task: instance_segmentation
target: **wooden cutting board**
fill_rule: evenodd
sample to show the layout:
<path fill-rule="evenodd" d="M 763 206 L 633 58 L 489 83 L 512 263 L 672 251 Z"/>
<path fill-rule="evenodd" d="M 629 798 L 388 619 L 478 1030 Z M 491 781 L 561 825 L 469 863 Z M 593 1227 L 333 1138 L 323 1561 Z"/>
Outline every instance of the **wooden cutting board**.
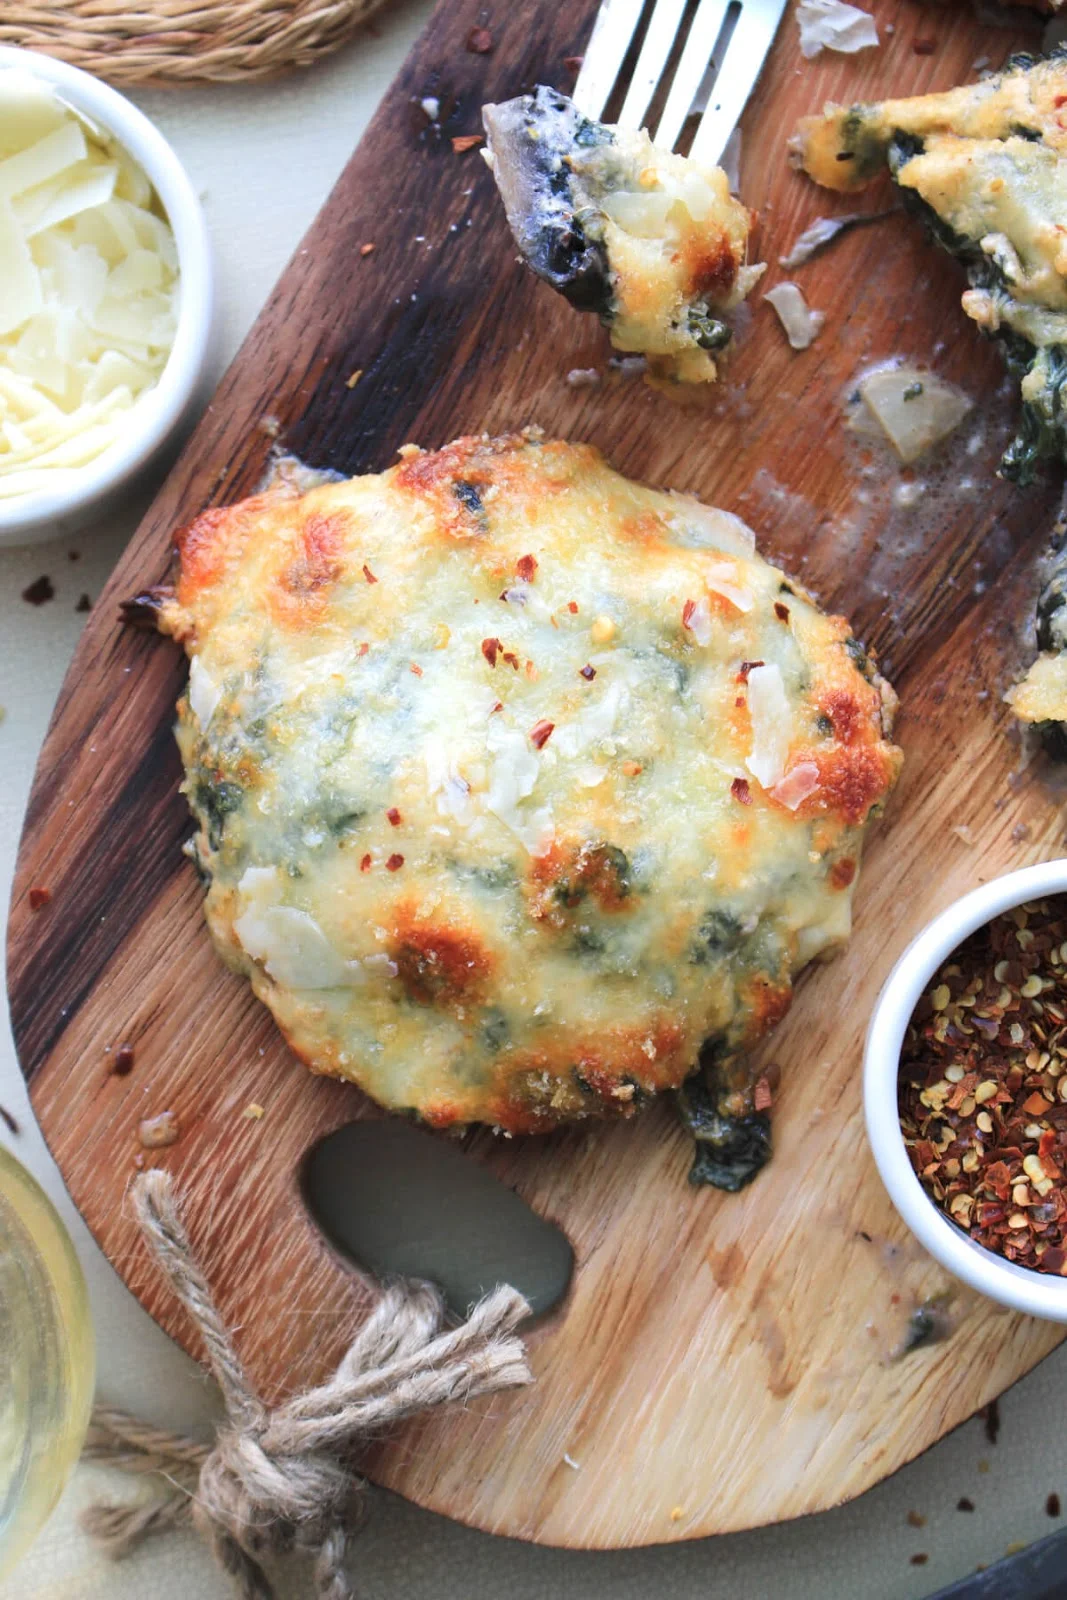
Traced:
<path fill-rule="evenodd" d="M 283 279 L 91 616 L 55 713 L 29 805 L 11 916 L 9 980 L 14 1033 L 37 1113 L 76 1202 L 122 1277 L 170 1333 L 195 1350 L 195 1337 L 146 1264 L 125 1199 L 144 1115 L 174 1111 L 181 1140 L 148 1158 L 170 1168 L 186 1195 L 191 1229 L 253 1377 L 269 1398 L 323 1374 L 367 1291 L 323 1245 L 302 1209 L 295 1174 L 308 1146 L 347 1119 L 376 1114 L 354 1089 L 313 1078 L 289 1055 L 266 1013 L 214 956 L 201 920 L 201 890 L 179 847 L 189 831 L 170 726 L 185 664 L 169 643 L 119 628 L 117 601 L 168 573 L 170 532 L 206 507 L 246 495 L 261 477 L 275 436 L 309 463 L 357 472 L 382 469 L 407 439 L 434 447 L 461 433 L 538 423 L 553 434 L 596 442 L 631 477 L 692 491 L 747 518 L 764 549 L 878 647 L 901 694 L 905 776 L 868 850 L 848 952 L 803 980 L 794 1009 L 763 1054 L 781 1067 L 773 1165 L 738 1197 L 687 1187 L 688 1141 L 664 1105 L 636 1123 L 505 1142 L 479 1131 L 467 1148 L 569 1234 L 578 1262 L 569 1300 L 530 1336 L 536 1386 L 411 1424 L 375 1449 L 370 1476 L 423 1504 L 488 1530 L 577 1548 L 638 1545 L 733 1530 L 826 1508 L 866 1489 L 988 1401 L 1056 1345 L 1063 1332 L 955 1293 L 951 1338 L 893 1361 L 911 1310 L 947 1280 L 905 1234 L 885 1198 L 864 1141 L 860 1093 L 861 1038 L 879 986 L 907 940 L 943 905 L 992 874 L 1060 853 L 1064 826 L 1042 762 L 1024 754 L 1000 696 L 1016 670 L 1059 484 L 1016 492 L 991 473 L 1014 401 L 1001 390 L 1002 365 L 960 313 L 961 273 L 901 216 L 854 232 L 796 274 L 827 327 L 811 351 L 794 354 L 757 292 L 726 385 L 691 408 L 606 370 L 604 336 L 519 268 L 488 173 L 476 152 L 455 153 L 449 136 L 479 130 L 478 106 L 544 81 L 569 88 L 595 7 L 523 0 L 495 15 L 491 55 L 465 48 L 482 0 L 444 1 Z M 783 143 L 796 118 L 826 101 L 944 88 L 1034 35 L 980 27 L 970 12 L 876 0 L 881 49 L 803 63 L 789 16 L 744 121 L 743 193 L 763 213 L 757 252 L 773 263 L 814 216 L 851 208 L 788 170 Z M 843 426 L 842 404 L 867 361 L 933 353 L 936 368 L 981 401 L 983 422 L 967 425 L 948 473 L 956 492 L 929 487 L 912 510 L 892 504 L 894 483 Z M 602 369 L 599 388 L 568 387 L 569 368 Z M 428 128 L 419 100 L 439 99 L 445 137 Z M 109 1070 L 120 1043 L 136 1052 L 128 1076 Z M 30 886 L 50 888 L 50 904 L 32 912 Z"/>

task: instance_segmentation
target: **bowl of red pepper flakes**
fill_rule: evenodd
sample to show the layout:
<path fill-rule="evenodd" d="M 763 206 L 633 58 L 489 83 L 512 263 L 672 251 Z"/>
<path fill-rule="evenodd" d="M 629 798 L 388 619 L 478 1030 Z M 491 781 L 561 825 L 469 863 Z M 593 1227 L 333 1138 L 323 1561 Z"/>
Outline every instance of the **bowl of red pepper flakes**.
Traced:
<path fill-rule="evenodd" d="M 1006 1306 L 1047 1318 L 1067 1322 L 1067 861 L 1058 860 L 996 878 L 950 906 L 918 935 L 892 970 L 876 1006 L 867 1038 L 864 1091 L 868 1135 L 880 1174 L 899 1213 L 926 1248 L 953 1274 Z"/>

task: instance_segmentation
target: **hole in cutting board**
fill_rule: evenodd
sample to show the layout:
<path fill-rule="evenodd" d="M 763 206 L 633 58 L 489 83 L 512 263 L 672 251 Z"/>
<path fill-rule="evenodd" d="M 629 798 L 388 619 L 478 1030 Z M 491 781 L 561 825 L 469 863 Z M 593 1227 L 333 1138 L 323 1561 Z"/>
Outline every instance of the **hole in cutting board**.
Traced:
<path fill-rule="evenodd" d="M 307 1154 L 301 1172 L 301 1193 L 313 1220 L 334 1248 L 377 1277 L 399 1276 L 429 1279 L 441 1288 L 451 1311 L 461 1316 L 482 1295 L 505 1281 L 525 1295 L 536 1316 L 553 1307 L 565 1294 L 573 1271 L 573 1251 L 563 1231 L 534 1212 L 518 1195 L 458 1147 L 399 1120 L 351 1122 L 326 1137 Z"/>

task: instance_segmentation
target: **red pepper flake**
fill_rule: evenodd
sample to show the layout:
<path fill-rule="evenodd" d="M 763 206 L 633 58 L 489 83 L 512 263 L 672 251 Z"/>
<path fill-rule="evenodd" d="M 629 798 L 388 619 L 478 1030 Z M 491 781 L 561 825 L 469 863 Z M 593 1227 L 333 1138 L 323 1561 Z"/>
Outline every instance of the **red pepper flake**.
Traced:
<path fill-rule="evenodd" d="M 133 1046 L 128 1044 L 122 1044 L 115 1053 L 110 1069 L 111 1075 L 118 1077 L 128 1076 L 132 1071 L 135 1061 L 135 1052 Z"/>
<path fill-rule="evenodd" d="M 43 575 L 22 590 L 22 599 L 32 605 L 39 606 L 53 599 L 55 595 L 55 590 L 51 579 L 47 575 Z"/>
<path fill-rule="evenodd" d="M 854 880 L 856 873 L 856 863 L 852 858 L 844 857 L 835 862 L 828 875 L 830 886 L 836 890 L 842 890 L 848 887 Z"/>
<path fill-rule="evenodd" d="M 519 664 L 517 655 L 512 652 L 503 651 L 501 658 L 507 665 L 511 666 L 513 670 L 518 671 Z"/>
<path fill-rule="evenodd" d="M 31 887 L 28 893 L 29 908 L 34 911 L 38 911 L 51 902 L 52 895 L 50 889 L 43 887 Z"/>
<path fill-rule="evenodd" d="M 386 810 L 386 815 L 389 822 L 393 827 L 399 826 L 402 822 L 402 816 L 399 810 L 395 807 L 391 807 Z"/>
<path fill-rule="evenodd" d="M 404 856 L 398 853 L 394 853 L 389 856 L 385 864 L 388 871 L 395 872 L 399 870 L 404 864 Z"/>
<path fill-rule="evenodd" d="M 366 853 L 361 857 L 360 868 L 361 872 L 366 872 L 370 870 L 372 863 L 372 857 L 370 853 Z"/>
<path fill-rule="evenodd" d="M 588 681 L 592 681 L 596 676 L 596 670 L 592 665 L 587 663 L 579 669 L 579 674 Z"/>
<path fill-rule="evenodd" d="M 1065 104 L 1067 104 L 1067 94 L 1059 94 L 1054 97 L 1054 109 L 1060 109 Z"/>
<path fill-rule="evenodd" d="M 517 574 L 525 582 L 533 582 L 538 566 L 538 562 L 532 554 L 521 556 L 516 565 Z"/>
<path fill-rule="evenodd" d="M 762 1112 L 770 1109 L 773 1102 L 773 1097 L 770 1085 L 766 1076 L 761 1076 L 754 1087 L 753 1096 L 753 1107 L 756 1112 Z"/>
<path fill-rule="evenodd" d="M 379 581 L 370 568 L 368 564 L 364 563 L 362 569 L 365 578 L 368 584 L 375 584 Z"/>
<path fill-rule="evenodd" d="M 484 142 L 483 136 L 478 134 L 452 136 L 451 143 L 454 153 L 464 153 L 480 145 Z"/>
<path fill-rule="evenodd" d="M 537 749 L 542 749 L 552 734 L 555 724 L 547 719 L 540 719 L 530 731 L 529 737 Z"/>
<path fill-rule="evenodd" d="M 473 27 L 468 34 L 466 47 L 471 53 L 482 54 L 487 54 L 492 51 L 494 42 L 491 32 L 486 27 Z"/>
<path fill-rule="evenodd" d="M 914 39 L 912 47 L 913 53 L 918 56 L 930 56 L 935 52 L 937 45 L 937 39 L 928 37 Z"/>
<path fill-rule="evenodd" d="M 491 668 L 495 668 L 498 654 L 502 648 L 502 644 L 499 638 L 492 637 L 481 640 L 481 652 Z"/>
<path fill-rule="evenodd" d="M 368 642 L 363 642 L 358 646 L 357 655 L 360 658 L 365 657 L 369 652 L 370 647 Z"/>
<path fill-rule="evenodd" d="M 733 798 L 743 805 L 752 805 L 752 800 L 749 783 L 745 778 L 738 776 L 732 782 L 730 791 Z"/>
<path fill-rule="evenodd" d="M 750 671 L 757 667 L 761 667 L 765 665 L 764 661 L 760 660 L 742 661 L 738 672 L 736 676 L 736 681 L 740 683 L 747 683 Z"/>
<path fill-rule="evenodd" d="M 567 610 L 572 614 L 578 614 L 579 608 L 577 602 L 572 600 L 567 603 Z"/>
<path fill-rule="evenodd" d="M 774 612 L 777 618 L 784 623 L 789 621 L 790 617 L 790 612 L 788 606 L 781 602 L 775 602 L 774 607 Z"/>
<path fill-rule="evenodd" d="M 682 618 L 682 624 L 684 628 L 689 628 L 692 617 L 696 609 L 697 602 L 691 599 L 687 599 L 683 605 Z"/>
<path fill-rule="evenodd" d="M 413 675 L 421 678 L 424 675 L 422 667 L 416 663 L 410 663 L 410 670 Z"/>
<path fill-rule="evenodd" d="M 497 700 L 492 707 L 489 714 L 491 715 L 503 710 L 503 703 Z"/>
<path fill-rule="evenodd" d="M 359 253 L 361 257 L 365 258 L 372 254 L 376 248 L 375 242 L 366 242 L 360 246 Z"/>

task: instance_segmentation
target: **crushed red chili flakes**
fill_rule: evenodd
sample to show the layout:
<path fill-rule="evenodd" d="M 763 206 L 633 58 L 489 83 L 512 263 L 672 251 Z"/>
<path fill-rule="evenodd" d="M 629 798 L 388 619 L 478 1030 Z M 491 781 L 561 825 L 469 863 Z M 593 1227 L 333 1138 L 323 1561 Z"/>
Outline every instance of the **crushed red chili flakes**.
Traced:
<path fill-rule="evenodd" d="M 51 891 L 45 887 L 32 886 L 28 893 L 28 901 L 31 910 L 37 911 L 48 905 L 52 898 Z"/>
<path fill-rule="evenodd" d="M 935 1203 L 975 1241 L 1022 1266 L 1067 1277 L 1067 941 L 1067 900 L 1054 897 L 1013 909 L 978 930 L 953 953 L 918 1004 L 905 1037 L 898 1079 L 898 1106 L 905 1143 L 914 1170 Z"/>
<path fill-rule="evenodd" d="M 579 669 L 579 674 L 588 681 L 592 681 L 596 676 L 596 670 L 592 665 L 587 663 Z"/>
<path fill-rule="evenodd" d="M 376 584 L 378 581 L 377 577 L 374 575 L 368 564 L 364 563 L 362 569 L 365 579 L 368 584 Z"/>
<path fill-rule="evenodd" d="M 538 566 L 538 562 L 532 554 L 521 556 L 516 565 L 517 574 L 525 582 L 533 582 Z"/>
<path fill-rule="evenodd" d="M 748 781 L 742 777 L 737 777 L 732 780 L 731 787 L 731 794 L 735 800 L 744 805 L 750 805 L 752 800 Z"/>
<path fill-rule="evenodd" d="M 402 821 L 402 815 L 398 808 L 391 807 L 386 810 L 386 815 L 389 822 L 393 827 L 399 826 Z"/>
<path fill-rule="evenodd" d="M 529 734 L 531 741 L 537 749 L 543 748 L 552 734 L 555 724 L 547 719 L 541 719 L 534 725 Z"/>
<path fill-rule="evenodd" d="M 399 853 L 394 853 L 389 856 L 385 864 L 388 871 L 394 872 L 400 869 L 404 864 L 404 856 Z"/>

